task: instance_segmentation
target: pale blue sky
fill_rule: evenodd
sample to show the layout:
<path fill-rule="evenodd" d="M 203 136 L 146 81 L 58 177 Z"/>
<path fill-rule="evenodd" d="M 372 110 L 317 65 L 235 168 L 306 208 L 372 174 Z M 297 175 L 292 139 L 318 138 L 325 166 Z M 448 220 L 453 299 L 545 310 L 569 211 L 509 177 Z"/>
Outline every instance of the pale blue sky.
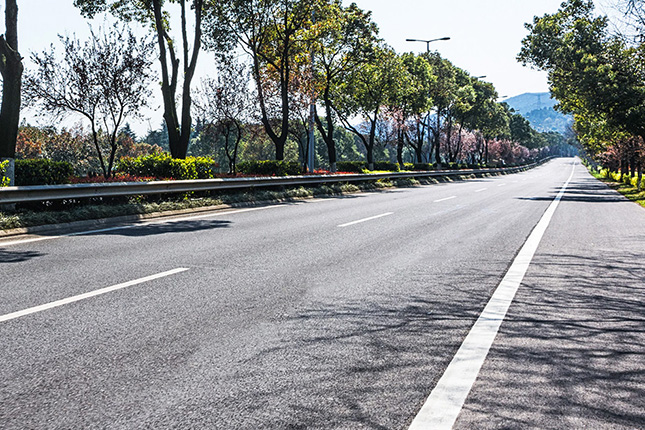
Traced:
<path fill-rule="evenodd" d="M 493 83 L 501 96 L 513 96 L 526 92 L 540 92 L 548 90 L 546 75 L 522 66 L 516 62 L 515 57 L 519 51 L 522 38 L 527 34 L 523 23 L 531 21 L 534 16 L 555 12 L 562 0 L 456 0 L 448 1 L 426 0 L 354 0 L 361 8 L 372 10 L 374 21 L 379 25 L 382 38 L 399 52 L 410 51 L 421 52 L 426 49 L 425 44 L 406 42 L 405 38 L 429 39 L 450 36 L 452 40 L 435 42 L 431 46 L 456 65 L 468 71 L 474 76 L 486 75 L 485 80 Z M 87 35 L 87 23 L 73 6 L 73 0 L 19 0 L 19 27 L 20 51 L 26 58 L 31 51 L 41 51 L 57 40 L 57 33 L 76 33 L 80 38 Z M 155 91 L 156 99 L 148 115 L 153 129 L 157 128 L 162 120 L 159 98 Z M 208 74 L 211 62 L 208 52 L 202 52 L 200 76 Z M 148 121 L 136 126 L 137 131 L 143 133 L 148 127 Z"/>

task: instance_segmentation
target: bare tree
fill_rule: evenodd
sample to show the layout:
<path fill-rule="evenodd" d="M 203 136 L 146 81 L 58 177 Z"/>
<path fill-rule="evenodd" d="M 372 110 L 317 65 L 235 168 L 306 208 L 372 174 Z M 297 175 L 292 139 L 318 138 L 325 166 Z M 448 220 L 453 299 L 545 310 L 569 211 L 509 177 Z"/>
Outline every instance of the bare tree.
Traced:
<path fill-rule="evenodd" d="M 14 180 L 14 164 L 16 141 L 18 130 L 21 101 L 21 81 L 23 70 L 22 58 L 18 51 L 17 22 L 18 9 L 16 0 L 6 0 L 5 18 L 6 34 L 0 36 L 0 70 L 3 80 L 2 103 L 0 110 L 0 161 L 9 160 L 7 171 L 7 175 L 12 185 Z"/>
<path fill-rule="evenodd" d="M 229 167 L 229 173 L 236 174 L 236 164 L 239 145 L 244 132 L 244 123 L 248 118 L 253 101 L 248 85 L 251 76 L 245 65 L 230 58 L 220 58 L 217 78 L 209 78 L 202 81 L 202 88 L 195 102 L 196 109 L 209 123 L 208 127 L 215 127 L 216 135 L 224 137 L 224 147 Z"/>
<path fill-rule="evenodd" d="M 72 114 L 80 115 L 90 122 L 93 142 L 105 177 L 110 177 L 118 144 L 118 133 L 126 118 L 139 116 L 141 108 L 146 107 L 150 92 L 149 87 L 151 76 L 151 53 L 154 45 L 151 40 L 138 41 L 129 28 L 114 26 L 106 31 L 92 32 L 89 40 L 81 42 L 74 38 L 59 36 L 63 49 L 63 58 L 58 60 L 54 46 L 40 54 L 32 54 L 32 59 L 37 66 L 36 73 L 28 74 L 25 80 L 25 93 L 27 101 L 60 118 Z"/>

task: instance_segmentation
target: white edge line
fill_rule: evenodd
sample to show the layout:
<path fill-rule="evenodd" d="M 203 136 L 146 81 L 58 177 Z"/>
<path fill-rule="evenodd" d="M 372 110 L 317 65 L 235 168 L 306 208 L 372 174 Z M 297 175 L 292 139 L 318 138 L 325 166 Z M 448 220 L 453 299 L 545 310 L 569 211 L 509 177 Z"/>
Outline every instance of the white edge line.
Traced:
<path fill-rule="evenodd" d="M 434 203 L 442 202 L 445 201 L 457 198 L 457 196 L 452 196 L 450 197 L 444 198 L 436 200 L 434 200 Z"/>
<path fill-rule="evenodd" d="M 6 321 L 43 311 L 57 307 L 93 297 L 146 282 L 190 270 L 187 268 L 178 268 L 172 270 L 145 277 L 119 284 L 93 291 L 70 297 L 45 304 L 33 307 L 19 311 L 0 316 L 0 322 Z"/>
<path fill-rule="evenodd" d="M 468 334 L 451 362 L 410 426 L 408 430 L 447 430 L 452 428 L 476 379 L 493 342 L 544 234 L 563 195 L 575 172 L 575 163 L 570 175 L 531 233 L 483 311 Z"/>
<path fill-rule="evenodd" d="M 343 224 L 337 226 L 341 228 L 372 220 L 391 215 L 393 214 L 393 212 L 389 212 L 387 213 L 386 213 L 370 217 L 358 220 Z"/>
<path fill-rule="evenodd" d="M 174 222 L 179 222 L 211 217 L 227 215 L 255 211 L 281 207 L 281 205 L 271 205 L 269 206 L 243 209 L 189 216 L 178 218 L 159 219 L 146 221 L 138 223 L 131 224 L 100 229 L 89 230 L 59 235 L 38 237 L 5 242 L 0 241 L 0 248 L 2 247 L 28 243 L 55 239 L 65 237 L 79 236 L 112 231 L 128 229 L 157 224 L 164 224 Z"/>

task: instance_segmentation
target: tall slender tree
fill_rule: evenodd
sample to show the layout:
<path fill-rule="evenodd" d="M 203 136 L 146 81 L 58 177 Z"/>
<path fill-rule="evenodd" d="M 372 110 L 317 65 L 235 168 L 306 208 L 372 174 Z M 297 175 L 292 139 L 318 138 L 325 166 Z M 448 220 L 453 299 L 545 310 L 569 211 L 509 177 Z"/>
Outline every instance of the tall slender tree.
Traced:
<path fill-rule="evenodd" d="M 186 0 L 74 0 L 75 6 L 79 7 L 85 16 L 92 17 L 101 12 L 108 11 L 127 21 L 136 20 L 146 25 L 150 25 L 155 30 L 159 52 L 159 58 L 161 69 L 161 86 L 164 108 L 163 116 L 167 127 L 171 155 L 175 158 L 186 158 L 192 129 L 191 108 L 192 104 L 191 87 L 202 42 L 202 20 L 205 8 L 205 0 L 192 0 L 189 6 Z M 168 12 L 164 7 L 167 3 L 178 3 L 181 11 L 181 44 L 178 58 L 174 39 L 170 33 L 170 21 Z M 189 44 L 187 14 L 188 7 L 192 7 L 194 18 L 194 33 L 192 39 L 192 50 Z M 179 116 L 176 100 L 180 74 L 180 64 L 183 60 L 181 72 L 183 78 L 181 96 L 181 108 Z"/>
<path fill-rule="evenodd" d="M 275 146 L 275 159 L 280 160 L 284 159 L 285 145 L 289 136 L 292 98 L 290 94 L 293 88 L 293 81 L 299 67 L 299 62 L 309 63 L 312 43 L 316 33 L 312 31 L 314 13 L 319 4 L 326 4 L 327 0 L 221 0 L 214 3 L 208 16 L 209 22 L 208 45 L 215 51 L 225 53 L 239 47 L 249 55 L 252 65 L 252 74 L 256 85 L 261 121 L 267 134 Z"/>

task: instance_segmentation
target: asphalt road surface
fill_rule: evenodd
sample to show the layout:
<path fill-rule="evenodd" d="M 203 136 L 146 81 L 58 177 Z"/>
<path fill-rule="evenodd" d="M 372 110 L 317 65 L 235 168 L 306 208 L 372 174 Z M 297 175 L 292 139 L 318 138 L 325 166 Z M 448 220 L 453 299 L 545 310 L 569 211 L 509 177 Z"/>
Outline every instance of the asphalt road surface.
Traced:
<path fill-rule="evenodd" d="M 593 179 L 576 160 L 558 159 L 526 173 L 214 213 L 71 235 L 17 238 L 0 243 L 0 429 L 406 429 L 423 414 L 429 397 L 448 368 L 504 277 L 522 255 L 527 240 L 565 185 L 526 272 L 494 339 L 461 404 L 455 404 L 454 429 L 546 428 L 645 429 L 645 211 Z"/>

